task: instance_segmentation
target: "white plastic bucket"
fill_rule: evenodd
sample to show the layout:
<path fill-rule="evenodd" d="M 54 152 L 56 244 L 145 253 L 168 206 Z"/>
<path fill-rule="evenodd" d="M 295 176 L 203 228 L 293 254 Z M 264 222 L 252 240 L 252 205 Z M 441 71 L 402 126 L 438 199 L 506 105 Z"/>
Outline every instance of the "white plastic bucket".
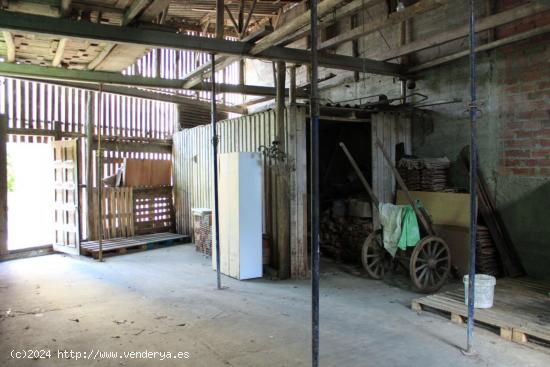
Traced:
<path fill-rule="evenodd" d="M 474 308 L 491 308 L 493 305 L 494 292 L 494 288 L 496 284 L 496 280 L 493 276 L 482 274 L 475 274 L 474 303 Z M 468 305 L 468 296 L 469 276 L 465 275 L 463 279 L 464 284 L 465 298 L 465 304 Z"/>

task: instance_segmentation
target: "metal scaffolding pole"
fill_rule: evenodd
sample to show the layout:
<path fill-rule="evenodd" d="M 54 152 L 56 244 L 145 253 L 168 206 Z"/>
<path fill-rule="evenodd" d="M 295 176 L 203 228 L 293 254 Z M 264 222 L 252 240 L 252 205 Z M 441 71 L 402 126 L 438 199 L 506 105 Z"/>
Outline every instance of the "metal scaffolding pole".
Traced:
<path fill-rule="evenodd" d="M 470 0 L 469 33 L 470 61 L 470 89 L 471 99 L 469 107 L 471 135 L 470 136 L 470 183 L 469 187 L 470 193 L 470 235 L 469 258 L 468 308 L 467 337 L 467 344 L 466 353 L 472 354 L 473 339 L 475 288 L 476 256 L 477 207 L 477 99 L 476 92 L 477 94 L 476 46 L 475 23 L 475 0 Z"/>
<path fill-rule="evenodd" d="M 217 158 L 218 152 L 218 139 L 216 127 L 216 90 L 215 73 L 212 73 L 211 80 L 211 114 L 212 136 L 213 166 L 214 204 L 215 241 L 216 257 L 217 288 L 218 289 L 222 288 L 221 282 L 220 263 L 220 254 L 219 231 L 219 213 L 218 184 L 218 162 Z M 211 53 L 211 62 L 214 69 L 215 66 L 215 54 Z"/>
<path fill-rule="evenodd" d="M 98 100 L 98 109 L 99 117 L 98 115 L 97 138 L 96 165 L 97 183 L 97 200 L 98 204 L 97 209 L 98 210 L 97 217 L 97 221 L 98 247 L 99 245 L 98 261 L 100 262 L 104 261 L 103 258 L 103 244 L 102 242 L 103 230 L 102 211 L 103 213 L 102 192 L 102 184 L 103 186 L 102 177 L 103 173 L 102 172 L 102 154 L 101 141 L 102 118 L 103 114 L 102 111 L 103 106 L 102 99 L 103 94 L 102 91 L 102 83 L 99 87 Z"/>
<path fill-rule="evenodd" d="M 319 107 L 318 84 L 318 35 L 317 12 L 317 0 L 310 0 L 310 17 L 311 28 L 310 32 L 311 44 L 311 80 L 310 113 L 311 165 L 311 272 L 312 322 L 312 367 L 318 367 L 319 363 L 319 263 L 320 258 L 319 243 L 319 234 L 320 230 L 319 223 Z"/>
<path fill-rule="evenodd" d="M 222 290 L 221 278 L 220 259 L 219 221 L 219 203 L 218 180 L 218 139 L 216 127 L 217 122 L 216 101 L 216 92 L 215 53 L 210 53 L 212 70 L 211 77 L 211 114 L 212 136 L 213 168 L 214 202 L 215 244 L 216 260 L 217 289 Z M 216 38 L 222 40 L 224 35 L 224 2 L 221 0 L 216 0 Z"/>

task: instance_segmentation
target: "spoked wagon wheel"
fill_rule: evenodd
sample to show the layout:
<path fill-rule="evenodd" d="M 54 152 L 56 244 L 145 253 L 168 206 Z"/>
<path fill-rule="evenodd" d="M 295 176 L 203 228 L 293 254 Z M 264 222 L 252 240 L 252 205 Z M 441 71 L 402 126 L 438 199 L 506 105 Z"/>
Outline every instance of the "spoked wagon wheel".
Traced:
<path fill-rule="evenodd" d="M 429 236 L 420 240 L 414 248 L 410 261 L 410 275 L 414 284 L 419 291 L 427 293 L 439 290 L 445 283 L 449 275 L 451 268 L 451 255 L 449 247 L 441 238 L 434 236 Z"/>
<path fill-rule="evenodd" d="M 371 278 L 379 280 L 383 278 L 385 272 L 386 262 L 386 252 L 382 245 L 381 236 L 381 231 L 375 231 L 367 237 L 362 248 L 362 262 L 365 269 Z"/>

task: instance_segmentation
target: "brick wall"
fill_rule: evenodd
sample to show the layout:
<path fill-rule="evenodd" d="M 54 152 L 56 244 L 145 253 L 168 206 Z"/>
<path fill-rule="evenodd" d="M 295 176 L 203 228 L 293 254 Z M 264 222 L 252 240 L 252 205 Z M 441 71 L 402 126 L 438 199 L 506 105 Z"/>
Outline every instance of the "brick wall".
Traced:
<path fill-rule="evenodd" d="M 516 175 L 534 177 L 550 177 L 550 35 L 546 35 L 503 48 L 498 51 L 498 56 L 502 61 L 502 66 L 498 73 L 497 82 L 499 86 L 498 90 L 499 116 L 503 119 L 502 132 L 500 137 L 502 141 L 501 174 L 506 175 Z"/>

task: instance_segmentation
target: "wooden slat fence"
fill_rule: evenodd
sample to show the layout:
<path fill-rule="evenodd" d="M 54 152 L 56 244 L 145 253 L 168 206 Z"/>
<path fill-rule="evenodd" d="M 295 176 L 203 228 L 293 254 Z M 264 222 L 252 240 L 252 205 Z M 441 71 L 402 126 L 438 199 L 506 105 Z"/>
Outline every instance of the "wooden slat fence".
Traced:
<path fill-rule="evenodd" d="M 101 132 L 104 138 L 115 137 L 119 139 L 152 140 L 170 140 L 179 118 L 176 104 L 105 93 L 100 98 L 98 92 L 92 92 L 80 89 L 31 81 L 0 77 L 0 114 L 6 114 L 8 118 L 8 126 L 9 142 L 49 142 L 57 131 L 65 136 L 78 137 L 84 136 L 86 128 L 86 97 L 88 93 L 92 93 L 94 97 L 95 111 L 95 134 L 97 134 L 99 121 L 101 121 Z"/>
<path fill-rule="evenodd" d="M 102 195 L 101 199 L 102 207 L 101 221 L 102 225 L 102 238 L 106 239 L 122 237 L 129 237 L 134 235 L 133 190 L 131 187 L 112 188 L 102 188 Z M 98 240 L 97 215 L 93 219 L 93 225 L 91 229 L 91 239 Z M 97 189 L 92 190 L 93 198 L 94 213 L 98 213 L 98 200 Z"/>

